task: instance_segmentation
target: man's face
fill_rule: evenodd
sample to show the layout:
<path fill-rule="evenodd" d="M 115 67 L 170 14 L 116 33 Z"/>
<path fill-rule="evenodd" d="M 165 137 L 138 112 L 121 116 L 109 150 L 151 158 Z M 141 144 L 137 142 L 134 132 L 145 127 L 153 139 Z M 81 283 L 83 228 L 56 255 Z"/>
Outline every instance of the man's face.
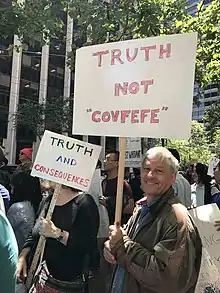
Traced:
<path fill-rule="evenodd" d="M 159 160 L 154 156 L 147 158 L 142 168 L 141 179 L 141 185 L 142 189 L 146 195 L 154 196 L 159 195 L 161 195 L 169 189 L 175 181 L 176 179 L 176 175 L 172 172 L 171 167 L 167 164 L 165 160 L 162 162 Z"/>
<path fill-rule="evenodd" d="M 104 162 L 104 170 L 107 172 L 111 171 L 115 169 L 117 169 L 118 165 L 118 162 L 116 154 L 112 153 L 108 153 L 110 154 L 107 154 L 105 159 Z"/>
<path fill-rule="evenodd" d="M 28 157 L 22 152 L 20 152 L 19 157 L 19 161 L 22 163 L 27 161 L 28 159 Z"/>

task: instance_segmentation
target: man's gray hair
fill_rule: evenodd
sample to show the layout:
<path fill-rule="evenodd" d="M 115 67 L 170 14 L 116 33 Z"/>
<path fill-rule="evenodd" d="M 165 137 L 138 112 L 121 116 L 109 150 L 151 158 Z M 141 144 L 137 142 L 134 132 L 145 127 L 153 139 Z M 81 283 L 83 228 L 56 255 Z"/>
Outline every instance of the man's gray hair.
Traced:
<path fill-rule="evenodd" d="M 169 150 L 163 147 L 154 147 L 150 149 L 149 149 L 146 154 L 143 161 L 142 166 L 143 167 L 147 158 L 151 157 L 155 157 L 156 158 L 161 162 L 166 162 L 166 163 L 171 169 L 172 173 L 177 173 L 179 168 L 179 163 L 177 159 L 173 156 Z"/>

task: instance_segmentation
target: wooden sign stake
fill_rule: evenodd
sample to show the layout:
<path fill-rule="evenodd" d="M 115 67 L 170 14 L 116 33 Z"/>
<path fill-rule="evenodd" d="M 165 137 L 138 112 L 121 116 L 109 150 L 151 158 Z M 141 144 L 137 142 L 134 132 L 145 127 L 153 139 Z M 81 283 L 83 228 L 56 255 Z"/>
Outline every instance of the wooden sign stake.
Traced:
<path fill-rule="evenodd" d="M 115 220 L 115 224 L 121 224 L 122 209 L 123 201 L 123 194 L 124 180 L 125 162 L 126 141 L 126 138 L 122 137 L 120 137 L 119 140 L 119 150 L 120 154 L 119 159 L 118 180 L 117 185 L 117 190 L 116 205 Z"/>
<path fill-rule="evenodd" d="M 26 282 L 26 285 L 28 289 L 30 289 L 36 270 L 39 260 L 40 257 L 44 250 L 46 241 L 45 237 L 42 236 L 41 235 L 33 258 Z M 61 184 L 56 184 L 56 188 L 55 188 L 51 202 L 48 210 L 46 218 L 47 220 L 51 220 L 52 216 L 56 203 L 61 188 Z"/>

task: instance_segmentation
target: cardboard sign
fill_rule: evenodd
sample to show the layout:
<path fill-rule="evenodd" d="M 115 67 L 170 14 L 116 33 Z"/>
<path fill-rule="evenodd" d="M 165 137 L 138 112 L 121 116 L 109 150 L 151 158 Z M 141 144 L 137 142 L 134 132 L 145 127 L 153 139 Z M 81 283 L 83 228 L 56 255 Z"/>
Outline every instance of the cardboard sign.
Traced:
<path fill-rule="evenodd" d="M 216 293 L 220 292 L 220 257 L 219 253 L 220 241 L 220 232 L 216 231 L 216 227 L 214 227 L 215 220 L 220 220 L 220 212 L 216 204 L 211 204 L 209 205 L 204 205 L 190 211 L 190 213 L 194 219 L 196 225 L 199 231 L 203 246 L 202 260 L 199 278 L 196 289 L 195 293 Z"/>
<path fill-rule="evenodd" d="M 214 177 L 214 170 L 217 166 L 220 160 L 219 159 L 219 158 L 214 157 L 216 158 L 211 158 L 208 169 L 208 173 L 207 173 L 209 176 Z"/>
<path fill-rule="evenodd" d="M 125 162 L 125 167 L 134 168 L 140 168 L 141 166 L 142 158 L 141 139 L 142 138 L 128 138 L 126 139 L 126 143 Z"/>
<path fill-rule="evenodd" d="M 195 63 L 196 55 L 197 33 L 191 33 L 132 40 L 85 47 L 77 50 L 76 57 L 76 69 L 74 99 L 73 133 L 77 134 L 128 137 L 147 137 L 158 138 L 162 137 L 179 139 L 188 138 L 190 134 L 193 98 Z"/>
<path fill-rule="evenodd" d="M 52 132 L 46 130 L 41 141 L 39 148 L 32 170 L 31 175 L 65 185 L 70 186 L 83 191 L 88 191 L 91 183 L 91 181 L 101 150 L 101 146 L 94 145 Z"/>

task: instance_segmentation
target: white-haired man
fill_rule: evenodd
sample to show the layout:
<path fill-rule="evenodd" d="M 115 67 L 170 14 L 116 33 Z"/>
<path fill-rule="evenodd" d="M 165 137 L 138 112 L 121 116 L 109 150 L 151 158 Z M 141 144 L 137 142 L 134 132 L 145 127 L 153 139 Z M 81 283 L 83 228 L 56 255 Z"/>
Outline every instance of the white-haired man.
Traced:
<path fill-rule="evenodd" d="M 200 267 L 202 247 L 200 237 L 196 228 L 186 209 L 178 200 L 175 196 L 172 186 L 175 180 L 178 169 L 178 162 L 174 157 L 167 149 L 160 147 L 156 147 L 148 151 L 142 165 L 141 184 L 146 197 L 141 202 L 141 207 L 137 208 L 127 225 L 126 231 L 116 225 L 110 227 L 110 240 L 105 243 L 104 255 L 107 261 L 117 265 L 113 276 L 110 293 L 194 293 L 197 281 Z"/>

